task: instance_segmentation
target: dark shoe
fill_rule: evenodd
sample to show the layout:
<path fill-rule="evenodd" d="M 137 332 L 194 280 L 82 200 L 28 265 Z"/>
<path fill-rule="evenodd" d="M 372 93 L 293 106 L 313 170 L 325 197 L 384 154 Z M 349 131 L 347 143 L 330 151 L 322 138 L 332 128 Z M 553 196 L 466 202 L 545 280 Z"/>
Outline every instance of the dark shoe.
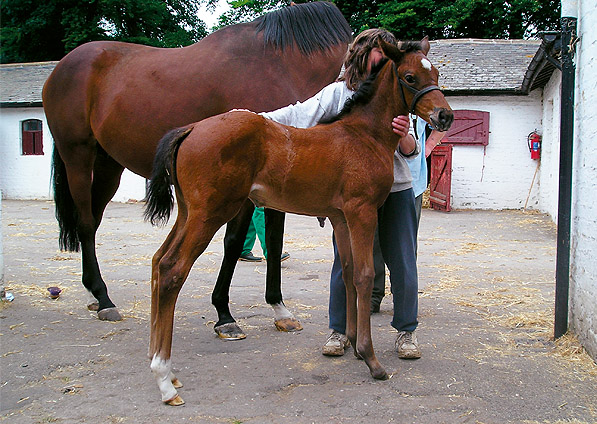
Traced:
<path fill-rule="evenodd" d="M 239 261 L 256 262 L 260 262 L 264 259 L 263 258 L 254 256 L 251 251 L 247 254 L 242 255 L 239 257 Z"/>
<path fill-rule="evenodd" d="M 280 262 L 282 262 L 288 259 L 290 256 L 288 252 L 283 252 L 285 253 L 282 253 L 280 260 Z"/>

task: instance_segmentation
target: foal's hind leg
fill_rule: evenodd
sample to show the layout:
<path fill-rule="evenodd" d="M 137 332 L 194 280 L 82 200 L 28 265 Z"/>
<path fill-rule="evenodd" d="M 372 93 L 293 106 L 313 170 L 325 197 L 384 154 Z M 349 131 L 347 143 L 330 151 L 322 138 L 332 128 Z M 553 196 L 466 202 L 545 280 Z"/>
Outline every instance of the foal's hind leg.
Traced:
<path fill-rule="evenodd" d="M 231 313 L 229 307 L 229 292 L 232 278 L 236 265 L 241 254 L 249 225 L 251 221 L 254 209 L 253 203 L 247 199 L 239 212 L 227 225 L 224 241 L 224 256 L 214 289 L 212 293 L 212 303 L 216 309 L 218 314 L 218 322 L 214 325 L 214 330 L 221 339 L 228 340 L 237 340 L 246 338 L 246 335 L 236 322 Z"/>
<path fill-rule="evenodd" d="M 161 393 L 162 401 L 170 405 L 180 405 L 184 402 L 177 392 L 175 385 L 178 381 L 172 372 L 171 357 L 172 336 L 175 304 L 179 293 L 196 259 L 205 249 L 218 228 L 224 223 L 219 220 L 207 219 L 196 215 L 189 217 L 183 225 L 184 219 L 178 219 L 169 236 L 154 257 L 152 265 L 152 298 L 150 346 L 151 368 Z"/>
<path fill-rule="evenodd" d="M 280 259 L 282 254 L 285 214 L 281 212 L 265 208 L 265 227 L 266 245 L 268 253 L 267 264 L 266 286 L 265 299 L 268 304 L 272 305 L 275 315 L 275 325 L 278 330 L 287 332 L 298 331 L 303 329 L 302 325 L 286 307 L 283 301 L 281 289 L 281 263 Z"/>

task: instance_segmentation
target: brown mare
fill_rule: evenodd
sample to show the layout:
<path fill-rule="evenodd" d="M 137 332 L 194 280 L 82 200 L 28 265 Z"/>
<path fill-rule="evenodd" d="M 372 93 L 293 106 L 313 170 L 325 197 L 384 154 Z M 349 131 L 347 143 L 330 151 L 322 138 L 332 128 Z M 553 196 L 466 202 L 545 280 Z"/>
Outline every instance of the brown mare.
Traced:
<path fill-rule="evenodd" d="M 93 296 L 100 319 L 120 320 L 121 316 L 110 298 L 100 272 L 95 249 L 96 233 L 106 206 L 116 192 L 124 167 L 149 179 L 158 141 L 167 131 L 235 108 L 246 108 L 257 111 L 268 111 L 310 97 L 337 77 L 351 36 L 350 28 L 339 10 L 332 3 L 316 2 L 289 7 L 265 15 L 252 22 L 227 27 L 212 34 L 194 45 L 183 48 L 165 49 L 115 42 L 92 42 L 77 48 L 60 61 L 46 83 L 43 92 L 43 105 L 55 143 L 53 167 L 56 213 L 60 226 L 60 247 L 72 251 L 82 250 L 83 284 Z M 254 207 L 247 201 L 238 217 L 228 225 L 225 241 L 225 255 L 212 298 L 219 320 L 215 327 L 222 337 L 240 338 L 244 335 L 229 311 L 229 286 Z M 266 214 L 266 235 L 269 254 L 265 301 L 274 306 L 277 327 L 287 330 L 300 329 L 300 324 L 284 306 L 280 286 L 280 261 L 285 214 L 269 210 Z"/>
<path fill-rule="evenodd" d="M 377 211 L 389 193 L 393 180 L 393 155 L 399 140 L 390 126 L 393 116 L 407 114 L 411 109 L 438 130 L 446 131 L 452 123 L 453 113 L 437 85 L 438 72 L 426 58 L 430 43 L 425 39 L 420 42 L 402 43 L 399 47 L 380 41 L 380 45 L 389 60 L 364 83 L 334 122 L 318 125 L 309 129 L 298 129 L 281 125 L 249 111 L 233 111 L 169 132 L 159 144 L 150 185 L 146 215 L 154 223 L 168 217 L 173 205 L 170 183 L 174 184 L 178 205 L 178 216 L 170 234 L 154 256 L 152 264 L 152 294 L 150 347 L 151 369 L 155 376 L 164 402 L 175 406 L 183 403 L 174 386 L 181 386 L 171 371 L 171 351 L 174 309 L 178 294 L 195 260 L 204 250 L 217 230 L 235 216 L 247 198 L 260 205 L 291 213 L 329 217 L 333 226 L 343 267 L 343 274 L 347 289 L 347 335 L 357 355 L 365 360 L 374 378 L 386 380 L 387 374 L 375 356 L 370 335 L 370 301 L 374 273 L 372 253 Z"/>

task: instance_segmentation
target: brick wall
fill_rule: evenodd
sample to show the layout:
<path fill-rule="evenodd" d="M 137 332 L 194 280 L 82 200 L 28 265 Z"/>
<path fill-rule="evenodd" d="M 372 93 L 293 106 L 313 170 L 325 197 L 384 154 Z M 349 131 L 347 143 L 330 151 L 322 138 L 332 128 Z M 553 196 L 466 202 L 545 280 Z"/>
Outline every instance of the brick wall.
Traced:
<path fill-rule="evenodd" d="M 597 11 L 594 0 L 579 0 L 578 29 L 581 40 L 577 46 L 577 52 L 575 60 L 577 67 L 576 77 L 575 110 L 572 209 L 571 244 L 570 323 L 571 328 L 578 336 L 593 358 L 597 359 L 597 262 L 594 257 L 597 252 L 597 125 L 597 110 L 595 103 L 597 95 Z"/>

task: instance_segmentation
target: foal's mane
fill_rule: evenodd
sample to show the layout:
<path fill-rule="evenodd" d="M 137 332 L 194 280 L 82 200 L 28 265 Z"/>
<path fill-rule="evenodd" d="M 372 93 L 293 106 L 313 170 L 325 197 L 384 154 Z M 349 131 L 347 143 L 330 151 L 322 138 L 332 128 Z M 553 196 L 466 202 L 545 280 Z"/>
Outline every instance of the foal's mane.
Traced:
<path fill-rule="evenodd" d="M 335 122 L 351 112 L 353 108 L 359 105 L 364 105 L 368 103 L 374 95 L 373 84 L 382 68 L 386 64 L 389 59 L 383 58 L 377 65 L 373 67 L 369 76 L 359 87 L 352 97 L 347 100 L 339 114 L 325 122 L 328 123 Z M 422 50 L 421 41 L 402 41 L 397 45 L 403 53 L 408 53 Z"/>
<path fill-rule="evenodd" d="M 323 51 L 339 43 L 349 43 L 352 39 L 352 30 L 340 11 L 332 3 L 320 1 L 286 7 L 266 14 L 253 21 L 257 26 L 256 30 L 263 33 L 265 44 L 272 44 L 277 48 L 283 50 L 295 42 L 302 54 L 309 55 L 316 51 Z"/>

